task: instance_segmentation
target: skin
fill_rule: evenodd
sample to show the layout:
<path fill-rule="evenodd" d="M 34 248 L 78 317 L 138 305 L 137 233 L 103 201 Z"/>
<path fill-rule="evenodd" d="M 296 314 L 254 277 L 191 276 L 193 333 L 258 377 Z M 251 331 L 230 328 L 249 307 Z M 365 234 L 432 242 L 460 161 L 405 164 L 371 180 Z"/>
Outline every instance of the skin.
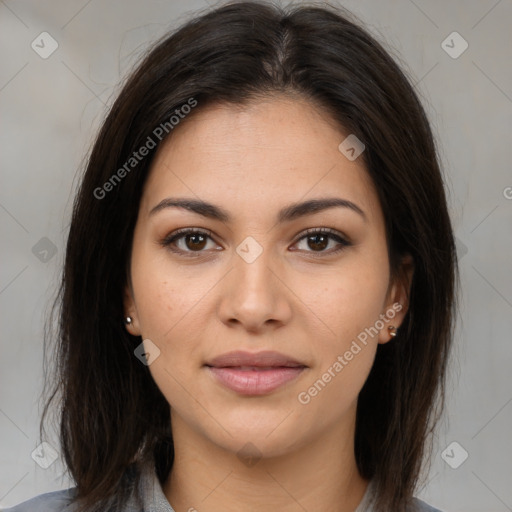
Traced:
<path fill-rule="evenodd" d="M 356 401 L 373 363 L 378 343 L 393 341 L 387 326 L 400 326 L 406 311 L 412 272 L 411 259 L 403 260 L 404 278 L 393 282 L 390 278 L 383 214 L 373 185 L 360 158 L 350 162 L 337 148 L 347 135 L 320 109 L 302 99 L 274 95 L 241 108 L 230 105 L 212 105 L 184 119 L 158 151 L 144 189 L 133 239 L 130 282 L 125 291 L 125 311 L 134 321 L 126 327 L 130 333 L 152 341 L 161 352 L 149 367 L 152 376 L 171 407 L 171 425 L 175 446 L 175 462 L 162 487 L 167 498 L 176 511 L 232 512 L 241 510 L 295 512 L 307 510 L 354 512 L 369 483 L 358 473 L 354 453 Z M 218 383 L 203 365 L 214 357 L 238 348 L 246 351 L 277 350 L 309 366 L 299 377 L 265 396 L 243 396 Z M 298 394 L 308 390 L 351 345 L 356 336 L 374 323 L 396 303 L 403 305 L 401 311 L 379 331 L 307 405 L 298 402 Z M 330 208 L 280 225 L 276 219 L 277 211 L 291 203 L 322 197 L 339 197 L 355 202 L 364 212 L 367 220 L 349 208 Z M 166 197 L 188 197 L 207 201 L 226 209 L 233 218 L 230 222 L 208 219 L 186 209 L 165 208 L 154 214 L 149 212 Z M 180 255 L 159 244 L 166 236 L 183 227 L 211 229 L 211 239 L 178 239 L 173 246 L 189 252 Z M 352 244 L 333 254 L 340 244 L 328 237 L 320 248 L 301 233 L 308 228 L 330 228 L 347 237 Z M 264 250 L 251 264 L 238 255 L 235 249 L 250 235 Z M 248 441 L 257 453 L 256 464 L 246 464 L 236 454 L 249 452 Z"/>

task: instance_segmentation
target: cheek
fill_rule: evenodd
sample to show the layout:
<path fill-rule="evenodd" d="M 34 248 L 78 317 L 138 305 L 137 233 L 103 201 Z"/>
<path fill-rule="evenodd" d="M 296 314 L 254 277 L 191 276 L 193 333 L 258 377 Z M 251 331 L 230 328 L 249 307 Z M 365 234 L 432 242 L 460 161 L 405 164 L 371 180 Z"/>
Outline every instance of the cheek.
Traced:
<path fill-rule="evenodd" d="M 297 400 L 297 406 L 304 422 L 313 421 L 317 430 L 337 423 L 341 417 L 345 417 L 356 405 L 358 396 L 370 372 L 375 356 L 376 347 L 369 345 L 365 347 L 361 346 L 358 353 L 352 355 L 350 362 L 345 357 L 345 352 L 340 349 L 328 364 L 318 370 L 298 393 Z"/>
<path fill-rule="evenodd" d="M 311 293 L 311 288 L 303 290 L 304 297 L 308 297 L 308 315 L 311 319 L 310 335 L 317 337 L 314 350 L 318 364 L 307 384 L 302 390 L 306 395 L 305 400 L 310 400 L 313 408 L 322 407 L 327 422 L 349 406 L 357 397 L 372 367 L 377 347 L 378 338 L 375 326 L 381 312 L 387 289 L 387 275 L 377 270 L 383 267 L 371 266 L 362 266 L 339 272 L 336 277 L 316 288 L 316 293 Z"/>
<path fill-rule="evenodd" d="M 142 336 L 161 341 L 165 337 L 165 333 L 173 328 L 180 318 L 180 312 L 186 309 L 188 301 L 186 295 L 180 290 L 180 286 L 176 283 L 170 284 L 168 280 L 163 280 L 160 275 L 154 274 L 148 269 L 140 279 L 134 278 L 134 292 L 137 299 L 137 312 L 141 328 Z"/>
<path fill-rule="evenodd" d="M 170 259 L 164 252 L 145 248 L 140 242 L 132 257 L 132 282 L 136 304 L 136 309 L 142 338 L 151 340 L 160 350 L 160 355 L 150 366 L 150 371 L 158 384 L 170 389 L 176 384 L 170 376 L 172 373 L 180 382 L 186 379 L 186 371 L 195 365 L 199 367 L 202 360 L 200 337 L 202 333 L 207 332 L 206 324 L 210 318 L 205 310 L 208 304 L 207 295 L 214 283 L 214 276 L 206 272 L 199 272 L 193 265 L 179 269 L 170 263 Z M 174 394 L 171 390 L 169 396 Z"/>
<path fill-rule="evenodd" d="M 340 271 L 337 275 L 332 275 L 320 286 L 312 287 L 310 281 L 303 281 L 304 289 L 300 292 L 308 307 L 308 315 L 313 318 L 325 334 L 326 341 L 333 350 L 340 350 L 361 332 L 374 325 L 382 311 L 387 289 L 387 282 L 385 273 L 365 268 L 364 271 L 353 269 Z"/>
<path fill-rule="evenodd" d="M 305 418 L 315 418 L 319 425 L 327 426 L 346 413 L 355 402 L 368 376 L 373 364 L 377 348 L 377 331 L 371 330 L 379 318 L 387 284 L 375 275 L 366 273 L 366 277 L 353 274 L 349 277 L 341 277 L 333 284 L 321 287 L 310 305 L 312 322 L 310 326 L 310 336 L 316 338 L 314 351 L 317 363 L 310 377 L 299 390 L 300 394 L 297 399 Z M 313 323 L 322 329 L 320 336 L 313 328 Z M 321 318 L 320 323 L 315 317 Z"/>
<path fill-rule="evenodd" d="M 158 340 L 162 343 L 168 338 L 170 333 L 180 327 L 182 320 L 186 320 L 186 315 L 193 310 L 200 300 L 201 294 L 206 292 L 207 288 L 195 280 L 185 271 L 178 271 L 170 265 L 170 260 L 165 251 L 153 249 L 148 241 L 139 241 L 134 247 L 132 258 L 132 281 L 138 318 L 143 337 Z"/>
<path fill-rule="evenodd" d="M 162 278 L 167 270 L 146 266 L 144 272 L 133 276 L 134 293 L 137 298 L 137 310 L 142 338 L 151 340 L 159 349 L 159 356 L 149 365 L 149 370 L 155 383 L 171 406 L 180 409 L 189 405 L 190 396 L 182 391 L 190 386 L 190 376 L 191 366 L 200 361 L 199 347 L 195 330 L 190 327 L 197 319 L 197 313 L 201 310 L 197 292 L 190 282 L 181 278 Z"/>

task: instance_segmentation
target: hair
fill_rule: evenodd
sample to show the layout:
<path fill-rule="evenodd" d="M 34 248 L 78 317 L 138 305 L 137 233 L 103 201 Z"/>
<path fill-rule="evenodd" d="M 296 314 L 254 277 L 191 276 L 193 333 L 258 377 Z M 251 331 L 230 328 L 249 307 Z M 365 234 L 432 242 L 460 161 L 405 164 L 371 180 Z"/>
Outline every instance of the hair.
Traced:
<path fill-rule="evenodd" d="M 454 240 L 436 146 L 428 119 L 411 82 L 386 50 L 345 9 L 311 5 L 279 7 L 263 2 L 233 2 L 200 14 L 155 43 L 124 83 L 95 140 L 73 206 L 62 277 L 53 312 L 58 319 L 54 351 L 55 369 L 46 375 L 44 394 L 49 387 L 40 424 L 40 435 L 51 404 L 59 395 L 60 445 L 68 469 L 76 484 L 79 510 L 100 510 L 106 501 L 126 497 L 130 489 L 125 476 L 137 461 L 152 461 L 161 483 L 168 476 L 175 454 L 170 427 L 170 407 L 148 370 L 133 354 L 142 339 L 128 334 L 123 324 L 123 291 L 129 277 L 129 259 L 142 191 L 156 150 L 172 132 L 168 121 L 183 104 L 197 103 L 189 118 L 211 103 L 243 106 L 278 94 L 303 99 L 321 110 L 346 133 L 354 134 L 367 146 L 361 157 L 377 192 L 384 216 L 391 276 L 398 275 L 401 256 L 409 253 L 415 262 L 407 312 L 395 340 L 378 346 L 373 366 L 358 398 L 355 439 L 355 458 L 362 477 L 376 481 L 377 510 L 403 512 L 414 494 L 432 433 L 444 409 L 447 363 L 453 336 L 458 271 Z M 159 142 L 135 166 L 131 158 L 150 138 Z M 165 126 L 165 137 L 156 137 L 156 128 Z M 50 337 L 45 335 L 45 355 Z"/>

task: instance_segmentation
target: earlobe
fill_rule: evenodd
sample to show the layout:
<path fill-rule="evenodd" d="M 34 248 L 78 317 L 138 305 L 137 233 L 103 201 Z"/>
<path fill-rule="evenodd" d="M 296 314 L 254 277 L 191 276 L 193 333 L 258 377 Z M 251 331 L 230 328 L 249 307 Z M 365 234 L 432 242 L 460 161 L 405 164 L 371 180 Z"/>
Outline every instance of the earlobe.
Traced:
<path fill-rule="evenodd" d="M 382 324 L 384 324 L 380 330 L 378 336 L 378 343 L 381 344 L 387 343 L 394 340 L 399 334 L 399 329 L 406 312 L 405 309 L 401 303 L 398 301 L 387 307 L 383 314 L 379 317 L 383 319 Z"/>
<path fill-rule="evenodd" d="M 402 257 L 401 266 L 396 280 L 391 287 L 386 308 L 384 312 L 386 323 L 385 327 L 379 331 L 378 343 L 384 344 L 395 339 L 400 340 L 399 329 L 409 308 L 409 298 L 414 272 L 414 261 L 410 253 Z"/>
<path fill-rule="evenodd" d="M 126 285 L 124 291 L 124 296 L 123 301 L 125 314 L 123 320 L 126 329 L 131 335 L 138 336 L 140 335 L 139 325 L 138 324 L 135 305 L 132 291 L 128 285 Z"/>
<path fill-rule="evenodd" d="M 131 316 L 125 316 L 124 321 L 125 326 L 128 333 L 134 336 L 140 336 L 140 331 L 138 326 L 138 322 Z"/>

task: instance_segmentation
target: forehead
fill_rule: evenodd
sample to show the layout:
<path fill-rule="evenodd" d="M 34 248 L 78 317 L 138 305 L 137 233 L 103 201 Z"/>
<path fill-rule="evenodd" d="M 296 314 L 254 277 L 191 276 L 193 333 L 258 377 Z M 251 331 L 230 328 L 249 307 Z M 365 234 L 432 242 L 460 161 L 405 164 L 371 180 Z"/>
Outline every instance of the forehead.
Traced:
<path fill-rule="evenodd" d="M 276 211 L 284 204 L 328 195 L 342 197 L 357 203 L 372 217 L 376 218 L 381 214 L 375 189 L 360 157 L 352 162 L 339 151 L 338 146 L 348 135 L 322 110 L 304 100 L 282 96 L 255 101 L 242 107 L 229 104 L 216 104 L 197 111 L 178 125 L 157 152 L 145 186 L 141 207 L 147 210 L 166 197 L 180 195 L 191 196 L 221 204 L 229 204 L 229 209 L 243 216 L 275 207 Z"/>

